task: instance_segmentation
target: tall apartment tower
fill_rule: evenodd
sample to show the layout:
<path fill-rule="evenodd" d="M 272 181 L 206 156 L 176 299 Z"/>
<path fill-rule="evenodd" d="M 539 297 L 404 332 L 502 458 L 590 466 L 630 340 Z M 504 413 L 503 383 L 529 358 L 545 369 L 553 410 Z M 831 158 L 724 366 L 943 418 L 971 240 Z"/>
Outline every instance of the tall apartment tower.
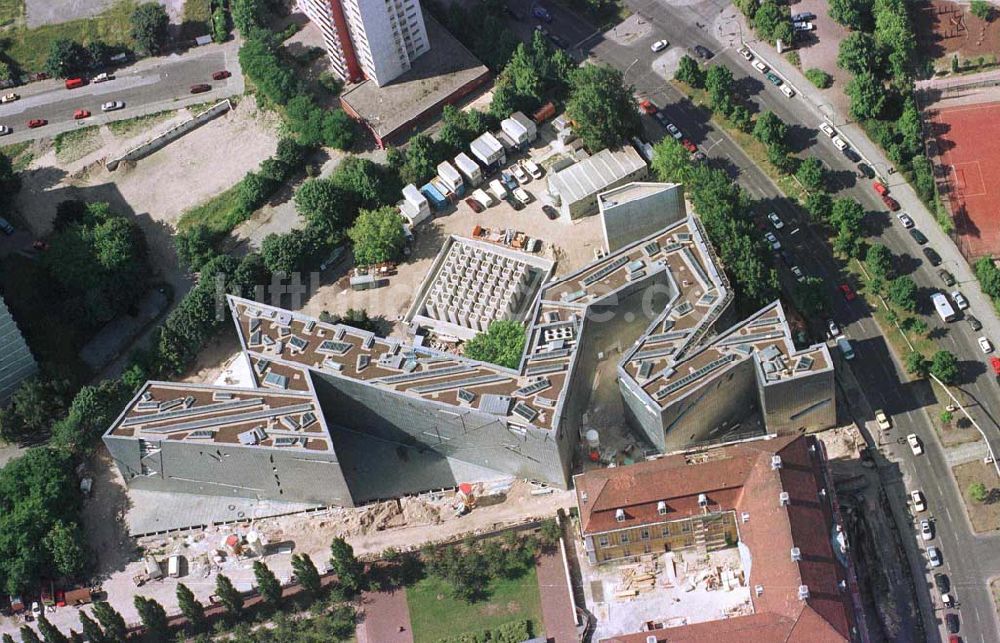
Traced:
<path fill-rule="evenodd" d="M 335 72 L 346 82 L 358 82 L 366 78 L 382 86 L 408 71 L 413 60 L 429 50 L 430 46 L 419 0 L 298 0 L 301 9 L 320 29 Z"/>

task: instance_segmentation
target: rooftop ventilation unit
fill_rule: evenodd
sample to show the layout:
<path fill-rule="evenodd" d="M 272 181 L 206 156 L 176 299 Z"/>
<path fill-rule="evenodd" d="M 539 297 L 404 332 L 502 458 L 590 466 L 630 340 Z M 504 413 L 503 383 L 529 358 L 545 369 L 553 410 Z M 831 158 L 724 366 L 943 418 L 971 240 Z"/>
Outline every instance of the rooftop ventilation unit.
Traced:
<path fill-rule="evenodd" d="M 754 586 L 756 587 L 754 588 L 756 596 L 758 596 L 758 597 L 762 595 L 764 591 L 764 586 L 759 584 Z"/>
<path fill-rule="evenodd" d="M 617 509 L 615 514 L 615 518 L 617 522 L 624 522 L 625 520 L 625 514 L 623 509 L 619 508 L 620 509 Z"/>
<path fill-rule="evenodd" d="M 647 635 L 646 639 L 646 643 L 658 643 L 658 638 L 654 635 Z"/>
<path fill-rule="evenodd" d="M 581 498 L 582 502 L 584 503 L 588 502 L 588 493 L 584 491 L 583 493 L 582 491 Z"/>
<path fill-rule="evenodd" d="M 793 562 L 797 562 L 801 561 L 801 551 L 799 547 L 791 547 L 791 559 Z"/>
<path fill-rule="evenodd" d="M 741 519 L 743 523 L 748 523 L 750 518 L 750 513 L 745 511 L 741 513 Z"/>
<path fill-rule="evenodd" d="M 709 502 L 706 494 L 700 492 L 699 496 L 698 501 L 700 507 L 705 508 L 708 506 Z"/>
<path fill-rule="evenodd" d="M 659 515 L 665 515 L 667 512 L 667 507 L 665 501 L 660 501 L 658 502 L 657 509 Z"/>
<path fill-rule="evenodd" d="M 780 506 L 787 506 L 790 501 L 790 496 L 788 492 L 781 492 L 779 495 L 779 502 Z"/>
<path fill-rule="evenodd" d="M 798 589 L 798 596 L 800 600 L 805 600 L 809 598 L 809 589 L 807 585 L 800 585 Z"/>
<path fill-rule="evenodd" d="M 782 468 L 782 460 L 780 455 L 774 455 L 771 459 L 771 468 L 774 470 Z"/>

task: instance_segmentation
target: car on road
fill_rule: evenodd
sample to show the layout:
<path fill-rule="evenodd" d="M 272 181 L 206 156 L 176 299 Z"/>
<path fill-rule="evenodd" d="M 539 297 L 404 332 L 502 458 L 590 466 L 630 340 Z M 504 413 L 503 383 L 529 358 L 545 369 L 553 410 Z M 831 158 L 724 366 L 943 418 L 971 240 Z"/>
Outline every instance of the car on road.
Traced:
<path fill-rule="evenodd" d="M 914 511 L 918 512 L 922 512 L 926 510 L 926 502 L 924 496 L 920 490 L 913 490 L 910 494 L 912 504 Z"/>
<path fill-rule="evenodd" d="M 67 78 L 64 82 L 66 89 L 72 89 L 81 87 L 86 84 L 85 80 L 81 77 Z"/>
<path fill-rule="evenodd" d="M 831 338 L 835 338 L 837 337 L 842 333 L 835 321 L 831 319 L 827 323 L 827 330 Z"/>
<path fill-rule="evenodd" d="M 110 81 L 115 79 L 116 76 L 106 73 L 101 73 L 93 77 L 92 80 L 93 83 L 101 83 Z"/>
<path fill-rule="evenodd" d="M 521 162 L 521 165 L 527 173 L 531 176 L 536 179 L 542 178 L 543 174 L 543 170 L 537 164 L 530 160 L 526 159 Z"/>
<path fill-rule="evenodd" d="M 74 120 L 78 120 L 90 117 L 91 116 L 91 112 L 87 110 L 83 109 L 76 109 L 73 116 Z"/>
<path fill-rule="evenodd" d="M 887 195 L 882 195 L 881 199 L 886 207 L 892 212 L 899 211 L 900 207 L 899 203 L 892 197 Z"/>
<path fill-rule="evenodd" d="M 955 284 L 955 279 L 953 275 L 948 271 L 944 269 L 938 271 L 939 276 L 945 284 L 947 286 L 951 286 Z"/>
<path fill-rule="evenodd" d="M 557 220 L 559 217 L 559 213 L 553 206 L 549 205 L 543 205 L 542 210 L 549 220 Z"/>
<path fill-rule="evenodd" d="M 862 160 L 859 154 L 849 147 L 847 147 L 841 151 L 845 157 L 852 162 L 858 162 Z"/>
<path fill-rule="evenodd" d="M 754 62 L 753 62 L 752 66 L 760 72 L 760 73 L 765 74 L 769 72 L 769 68 L 766 64 L 759 60 Z"/>
<path fill-rule="evenodd" d="M 838 291 L 840 291 L 845 300 L 849 302 L 854 300 L 857 296 L 849 284 L 843 283 L 837 286 Z"/>
<path fill-rule="evenodd" d="M 655 52 L 659 52 L 665 49 L 669 46 L 669 42 L 664 39 L 663 40 L 659 40 L 655 42 L 651 45 L 651 51 Z"/>
<path fill-rule="evenodd" d="M 915 455 L 921 455 L 923 452 L 923 447 L 922 443 L 919 438 L 916 434 L 911 433 L 906 436 L 906 440 L 914 456 Z"/>
<path fill-rule="evenodd" d="M 115 111 L 125 108 L 125 103 L 122 101 L 116 101 L 104 102 L 101 106 L 102 111 L 106 112 Z"/>
<path fill-rule="evenodd" d="M 711 59 L 714 55 L 714 53 L 703 45 L 695 45 L 694 49 L 696 53 L 700 58 L 706 59 Z"/>
<path fill-rule="evenodd" d="M 786 84 L 781 86 L 780 85 L 780 90 L 785 96 L 789 98 L 794 98 L 795 94 L 794 90 Z"/>
<path fill-rule="evenodd" d="M 922 252 L 928 261 L 932 266 L 936 267 L 941 264 L 942 260 L 940 256 L 933 248 L 929 247 L 922 248 Z"/>
<path fill-rule="evenodd" d="M 772 72 L 767 74 L 766 75 L 767 80 L 775 86 L 781 86 L 783 82 L 781 78 L 777 75 Z"/>
<path fill-rule="evenodd" d="M 880 181 L 874 181 L 872 184 L 873 189 L 881 196 L 886 196 L 889 192 L 889 188 Z"/>
<path fill-rule="evenodd" d="M 950 583 L 949 579 L 947 575 L 943 573 L 935 573 L 934 576 L 934 582 L 936 587 L 940 593 L 944 594 L 950 592 Z"/>
<path fill-rule="evenodd" d="M 796 265 L 796 260 L 792 253 L 786 249 L 782 249 L 778 254 L 783 263 L 790 268 L 791 266 Z"/>
<path fill-rule="evenodd" d="M 474 198 L 470 197 L 465 199 L 465 203 L 476 213 L 481 213 L 485 211 L 485 206 Z"/>
<path fill-rule="evenodd" d="M 889 430 L 893 427 L 889 418 L 886 414 L 884 410 L 879 409 L 874 412 L 875 419 L 878 426 L 881 431 Z"/>
<path fill-rule="evenodd" d="M 656 106 L 648 99 L 643 99 L 645 100 L 640 101 L 639 106 L 642 112 L 647 115 L 652 115 L 656 114 L 658 110 Z"/>
<path fill-rule="evenodd" d="M 749 51 L 746 47 L 742 46 L 737 48 L 737 52 L 742 56 L 748 61 L 753 61 L 754 57 L 753 53 Z"/>
<path fill-rule="evenodd" d="M 802 12 L 795 14 L 791 15 L 792 22 L 801 22 L 808 21 L 816 19 L 816 14 L 809 12 Z"/>
<path fill-rule="evenodd" d="M 832 137 L 832 142 L 837 149 L 843 151 L 848 147 L 846 142 L 837 135 Z"/>
<path fill-rule="evenodd" d="M 909 227 L 908 231 L 911 237 L 920 245 L 927 244 L 928 240 L 924 234 L 918 229 L 914 227 Z"/>
<path fill-rule="evenodd" d="M 980 348 L 985 355 L 993 351 L 993 347 L 990 341 L 986 337 L 982 337 L 977 338 L 977 342 Z"/>
<path fill-rule="evenodd" d="M 796 281 L 800 283 L 805 281 L 805 276 L 801 269 L 797 265 L 793 265 L 790 269 L 791 272 L 796 279 Z"/>
<path fill-rule="evenodd" d="M 919 524 L 921 536 L 923 540 L 927 541 L 933 539 L 934 535 L 933 528 L 930 521 L 926 519 L 922 519 Z"/>
<path fill-rule="evenodd" d="M 45 119 L 32 119 L 27 122 L 27 128 L 36 128 L 41 127 L 47 125 L 48 121 Z"/>
<path fill-rule="evenodd" d="M 227 70 L 220 70 L 212 73 L 212 80 L 225 80 L 231 76 L 231 72 Z"/>
<path fill-rule="evenodd" d="M 905 229 L 909 229 L 914 228 L 914 222 L 912 218 L 905 212 L 901 212 L 896 215 L 898 219 Z"/>
<path fill-rule="evenodd" d="M 782 229 L 785 225 L 778 215 L 774 212 L 770 212 L 767 217 L 773 227 L 777 230 Z"/>
<path fill-rule="evenodd" d="M 667 122 L 665 127 L 670 134 L 674 139 L 679 140 L 683 138 L 683 134 L 674 124 Z"/>
<path fill-rule="evenodd" d="M 875 173 L 873 169 L 866 163 L 857 163 L 858 170 L 860 175 L 866 178 L 870 179 L 875 177 Z"/>
<path fill-rule="evenodd" d="M 837 131 L 829 124 L 824 122 L 819 125 L 819 129 L 830 138 L 837 136 Z"/>
<path fill-rule="evenodd" d="M 960 310 L 964 310 L 969 307 L 969 303 L 967 299 L 960 291 L 956 290 L 951 292 L 950 295 L 956 306 Z"/>
<path fill-rule="evenodd" d="M 15 229 L 6 219 L 0 218 L 0 230 L 9 237 L 15 233 Z"/>
<path fill-rule="evenodd" d="M 958 615 L 954 613 L 947 613 L 945 616 L 945 620 L 946 628 L 950 634 L 957 634 L 960 629 L 960 624 Z"/>
<path fill-rule="evenodd" d="M 933 546 L 929 546 L 927 549 L 927 554 L 931 567 L 937 567 L 941 566 L 942 562 L 941 556 L 940 552 L 937 547 Z"/>
<path fill-rule="evenodd" d="M 531 202 L 532 198 L 530 194 L 522 188 L 519 187 L 512 190 L 514 196 L 521 204 L 526 205 Z"/>
<path fill-rule="evenodd" d="M 772 250 L 777 251 L 781 249 L 781 243 L 774 234 L 770 232 L 767 232 L 763 235 L 766 241 L 770 246 Z"/>
<path fill-rule="evenodd" d="M 532 15 L 536 18 L 541 20 L 547 23 L 551 23 L 554 19 L 548 9 L 541 5 L 535 5 L 532 9 Z"/>
<path fill-rule="evenodd" d="M 211 85 L 202 83 L 200 84 L 195 84 L 190 87 L 190 93 L 195 94 L 207 92 L 212 89 Z"/>
<path fill-rule="evenodd" d="M 18 94 L 11 92 L 0 96 L 0 104 L 4 104 L 12 102 L 17 100 L 20 98 Z"/>
<path fill-rule="evenodd" d="M 811 22 L 793 22 L 793 30 L 796 32 L 807 32 L 815 30 L 815 24 Z"/>
<path fill-rule="evenodd" d="M 1 125 L 0 126 L 0 136 L 11 134 L 13 131 L 13 129 L 7 126 Z"/>
<path fill-rule="evenodd" d="M 510 170 L 519 183 L 523 185 L 530 182 L 531 178 L 519 164 L 516 164 L 511 166 Z"/>
<path fill-rule="evenodd" d="M 970 314 L 966 314 L 965 318 L 968 323 L 973 330 L 978 332 L 982 329 L 982 325 L 978 318 Z"/>

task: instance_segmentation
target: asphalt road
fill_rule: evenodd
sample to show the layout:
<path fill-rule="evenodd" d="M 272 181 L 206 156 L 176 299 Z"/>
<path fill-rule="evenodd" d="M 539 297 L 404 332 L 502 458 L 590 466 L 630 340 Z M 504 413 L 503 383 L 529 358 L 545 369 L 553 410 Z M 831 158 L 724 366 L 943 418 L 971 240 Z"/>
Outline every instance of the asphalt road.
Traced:
<path fill-rule="evenodd" d="M 176 109 L 189 104 L 211 101 L 243 92 L 243 83 L 236 54 L 238 49 L 234 41 L 221 45 L 209 45 L 166 57 L 143 60 L 129 67 L 116 71 L 114 80 L 101 83 L 92 83 L 70 90 L 65 88 L 63 81 L 55 79 L 33 83 L 9 90 L 20 95 L 19 100 L 0 106 L 0 124 L 13 128 L 13 133 L 0 138 L 0 146 L 48 136 L 82 127 L 125 119 L 168 109 Z M 125 109 L 104 113 L 100 109 L 103 103 L 116 100 L 125 102 Z M 190 94 L 190 86 L 203 83 L 213 87 L 210 92 L 194 95 Z M 212 73 L 223 69 L 231 71 L 232 77 L 222 81 L 212 81 Z M 46 119 L 49 124 L 35 129 L 28 129 L 27 122 L 32 119 Z M 79 109 L 89 110 L 92 117 L 74 121 L 74 112 Z"/>
<path fill-rule="evenodd" d="M 943 552 L 943 571 L 951 577 L 959 602 L 963 638 L 967 641 L 1000 641 L 995 609 L 987 588 L 988 577 L 1000 574 L 1000 536 L 974 537 L 945 457 L 925 408 L 934 401 L 928 382 L 904 383 L 903 372 L 862 300 L 845 301 L 834 288 L 848 279 L 823 237 L 800 217 L 799 209 L 785 200 L 770 179 L 724 134 L 712 128 L 707 114 L 692 105 L 653 69 L 653 62 L 667 52 L 653 53 L 649 45 L 663 37 L 692 55 L 694 45 L 704 45 L 716 54 L 710 62 L 727 66 L 760 109 L 770 109 L 790 125 L 790 143 L 795 154 L 820 158 L 833 173 L 841 195 L 858 200 L 869 212 L 865 222 L 871 239 L 884 243 L 896 255 L 898 272 L 911 275 L 921 289 L 922 315 L 943 346 L 961 359 L 963 389 L 982 403 L 970 411 L 984 427 L 991 443 L 1000 449 L 1000 430 L 991 418 L 1000 418 L 1000 388 L 986 368 L 972 328 L 963 320 L 944 325 L 934 314 L 928 298 L 934 290 L 962 289 L 961 282 L 948 289 L 895 217 L 886 212 L 868 180 L 856 178 L 856 167 L 816 128 L 825 116 L 801 98 L 788 99 L 770 84 L 737 53 L 727 33 L 740 33 L 736 24 L 715 24 L 729 4 L 720 0 L 705 0 L 679 7 L 657 0 L 626 3 L 652 27 L 649 34 L 623 47 L 594 32 L 578 16 L 547 3 L 555 18 L 546 28 L 572 43 L 570 51 L 580 58 L 590 56 L 621 69 L 639 97 L 651 99 L 717 166 L 724 167 L 751 195 L 762 201 L 758 217 L 775 210 L 787 224 L 778 235 L 806 274 L 821 277 L 827 285 L 835 319 L 853 343 L 857 356 L 849 368 L 865 396 L 851 401 L 851 410 L 860 422 L 871 421 L 873 408 L 884 408 L 896 424 L 882 448 L 892 465 L 900 468 L 902 476 L 883 475 L 895 518 L 903 534 L 911 569 L 917 583 L 920 610 L 929 640 L 945 637 L 941 606 L 907 502 L 908 487 L 923 489 L 930 510 L 919 518 L 933 516 L 936 533 L 933 543 Z M 894 441 L 911 432 L 919 434 L 927 450 L 924 456 L 914 457 L 907 446 Z M 652 118 L 643 117 L 646 139 L 657 141 L 665 132 Z M 909 623 L 902 629 L 915 639 L 920 636 L 917 624 Z M 967 291 L 975 309 L 991 305 Z M 787 269 L 782 269 L 783 286 L 795 284 Z M 946 251 L 943 267 L 958 274 Z M 882 175 L 888 168 L 877 167 Z"/>

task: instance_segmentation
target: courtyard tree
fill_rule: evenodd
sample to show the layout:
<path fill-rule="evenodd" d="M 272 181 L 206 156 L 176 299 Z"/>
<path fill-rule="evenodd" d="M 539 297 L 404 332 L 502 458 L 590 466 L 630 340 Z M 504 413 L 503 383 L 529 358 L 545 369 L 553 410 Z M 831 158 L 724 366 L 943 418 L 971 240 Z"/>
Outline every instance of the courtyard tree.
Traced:
<path fill-rule="evenodd" d="M 322 588 L 321 577 L 308 554 L 293 554 L 291 561 L 291 565 L 296 578 L 298 582 L 306 592 L 313 596 L 317 596 L 320 592 Z"/>
<path fill-rule="evenodd" d="M 164 643 L 168 640 L 170 630 L 166 613 L 162 605 L 153 599 L 135 595 L 133 600 L 135 607 L 146 630 L 146 640 Z"/>
<path fill-rule="evenodd" d="M 282 590 L 281 585 L 273 572 L 262 561 L 258 560 L 253 562 L 253 571 L 258 591 L 265 602 L 272 606 L 276 606 L 280 603 L 282 596 Z"/>
<path fill-rule="evenodd" d="M 342 232 L 344 224 L 348 224 L 350 215 L 346 206 L 346 195 L 328 179 L 309 179 L 301 185 L 294 195 L 294 201 L 297 211 L 307 221 L 332 233 Z"/>
<path fill-rule="evenodd" d="M 188 271 L 197 272 L 201 266 L 217 254 L 214 246 L 218 236 L 206 225 L 199 222 L 177 231 L 174 236 L 174 245 L 180 262 Z"/>
<path fill-rule="evenodd" d="M 348 231 L 348 235 L 354 245 L 355 264 L 362 266 L 370 265 L 386 261 L 395 261 L 401 257 L 406 238 L 403 226 L 403 220 L 394 207 L 388 206 L 373 210 L 364 210 L 360 212 L 354 224 Z"/>
<path fill-rule="evenodd" d="M 976 17 L 985 21 L 992 21 L 994 8 L 985 0 L 971 0 L 970 7 L 970 12 Z"/>
<path fill-rule="evenodd" d="M 984 503 L 988 497 L 988 491 L 984 483 L 980 482 L 976 482 L 969 485 L 968 492 L 969 496 L 975 501 L 980 503 Z"/>
<path fill-rule="evenodd" d="M 331 554 L 330 563 L 333 570 L 336 574 L 340 585 L 352 595 L 365 588 L 367 582 L 364 563 L 357 559 L 350 544 L 340 537 L 335 537 L 331 543 Z"/>
<path fill-rule="evenodd" d="M 69 643 L 69 638 L 57 628 L 48 620 L 43 611 L 38 617 L 37 625 L 45 643 Z"/>
<path fill-rule="evenodd" d="M 145 54 L 158 54 L 167 37 L 167 29 L 169 22 L 169 18 L 164 7 L 156 2 L 146 2 L 136 7 L 131 16 L 131 35 L 139 51 Z"/>
<path fill-rule="evenodd" d="M 232 618 L 239 619 L 243 613 L 244 607 L 244 600 L 242 595 L 235 587 L 230 579 L 223 574 L 219 574 L 216 579 L 216 583 L 215 592 L 226 611 Z"/>
<path fill-rule="evenodd" d="M 683 82 L 695 88 L 703 88 L 705 84 L 705 72 L 693 58 L 685 54 L 680 58 L 677 69 L 675 73 L 675 78 L 679 81 Z"/>
<path fill-rule="evenodd" d="M 856 31 L 848 35 L 840 44 L 837 59 L 837 66 L 855 75 L 867 72 L 881 72 L 885 64 L 885 58 L 882 49 L 873 36 L 868 33 Z"/>
<path fill-rule="evenodd" d="M 855 32 L 869 31 L 873 28 L 872 7 L 873 3 L 868 0 L 829 0 L 828 8 L 829 16 L 834 20 Z"/>
<path fill-rule="evenodd" d="M 932 358 L 930 363 L 929 372 L 940 380 L 943 384 L 955 384 L 959 376 L 959 370 L 958 361 L 955 355 L 948 351 L 940 350 L 935 353 Z"/>
<path fill-rule="evenodd" d="M 35 631 L 29 625 L 22 625 L 20 629 L 20 637 L 21 643 L 42 643 L 41 639 Z"/>
<path fill-rule="evenodd" d="M 523 324 L 508 320 L 497 320 L 492 322 L 485 333 L 480 333 L 464 344 L 464 354 L 471 359 L 489 362 L 513 369 L 519 366 L 526 338 Z"/>
<path fill-rule="evenodd" d="M 624 84 L 622 72 L 607 65 L 587 65 L 574 71 L 572 77 L 572 89 L 565 109 L 576 124 L 575 132 L 579 135 L 586 147 L 593 152 L 606 148 L 616 148 L 629 136 L 640 131 L 640 122 L 633 96 L 633 88 Z"/>
<path fill-rule="evenodd" d="M 102 643 L 105 639 L 104 632 L 100 625 L 85 612 L 81 610 L 78 613 L 84 638 L 92 643 Z"/>
<path fill-rule="evenodd" d="M 206 618 L 204 606 L 197 599 L 192 591 L 183 583 L 179 583 L 176 592 L 179 608 L 191 626 L 193 630 L 199 631 L 206 625 Z"/>
<path fill-rule="evenodd" d="M 114 609 L 110 604 L 105 601 L 99 601 L 94 603 L 93 614 L 104 631 L 104 640 L 110 643 L 125 643 L 127 636 L 127 627 L 124 619 L 121 614 Z"/>

